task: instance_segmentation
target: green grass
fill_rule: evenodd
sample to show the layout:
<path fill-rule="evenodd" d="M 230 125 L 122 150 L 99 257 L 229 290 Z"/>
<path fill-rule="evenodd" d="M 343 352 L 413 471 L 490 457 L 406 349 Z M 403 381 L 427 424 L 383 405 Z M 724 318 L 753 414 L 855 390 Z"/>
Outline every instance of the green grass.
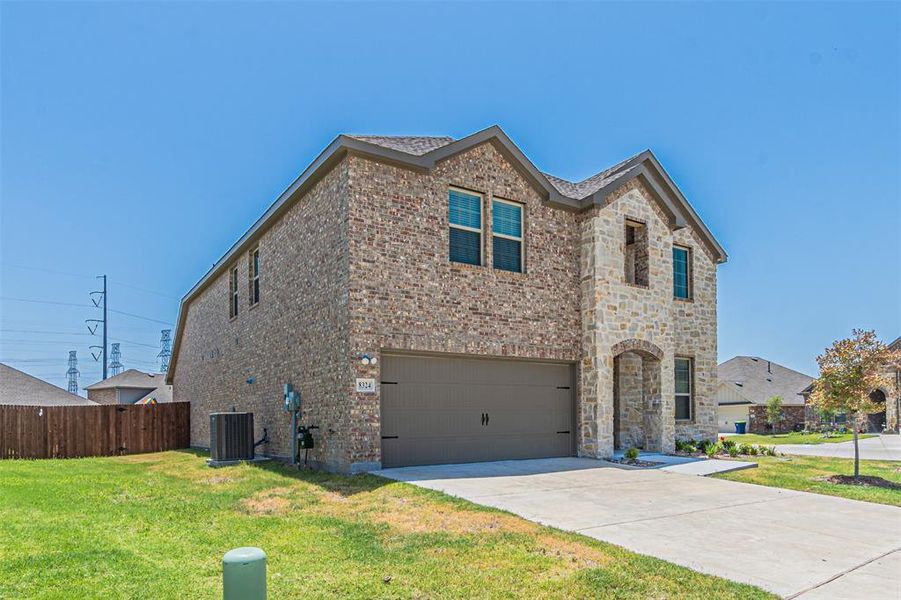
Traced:
<path fill-rule="evenodd" d="M 817 493 L 896 506 L 901 506 L 901 490 L 893 490 L 873 487 L 837 484 L 826 482 L 821 479 L 833 475 L 853 475 L 853 460 L 847 459 L 816 457 L 784 456 L 786 457 L 751 457 L 753 461 L 758 463 L 758 468 L 717 475 L 715 477 L 736 481 Z M 862 460 L 860 464 L 860 475 L 876 476 L 897 483 L 901 483 L 901 462 Z"/>
<path fill-rule="evenodd" d="M 534 524 L 504 512 L 483 508 L 442 494 L 372 476 L 352 477 L 297 471 L 271 462 L 209 470 L 199 453 L 171 452 L 128 457 L 34 461 L 0 461 L 0 598 L 221 598 L 221 558 L 230 548 L 247 545 L 261 546 L 268 554 L 269 598 L 460 598 L 550 598 L 571 597 L 638 598 L 770 598 L 768 594 L 756 588 L 705 575 L 608 544 Z"/>
<path fill-rule="evenodd" d="M 772 435 L 751 434 L 733 435 L 727 436 L 727 439 L 733 440 L 737 443 L 743 443 L 769 445 L 794 444 L 816 444 L 833 443 L 851 441 L 853 438 L 853 434 L 832 434 L 828 437 L 824 437 L 822 433 L 799 433 L 794 432 Z M 860 434 L 858 439 L 863 439 L 876 436 L 870 434 Z"/>

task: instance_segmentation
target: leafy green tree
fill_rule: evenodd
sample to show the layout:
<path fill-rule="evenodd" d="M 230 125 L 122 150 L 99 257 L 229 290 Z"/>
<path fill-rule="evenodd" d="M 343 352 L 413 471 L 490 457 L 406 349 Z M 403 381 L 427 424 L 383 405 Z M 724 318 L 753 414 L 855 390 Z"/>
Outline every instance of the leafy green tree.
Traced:
<path fill-rule="evenodd" d="M 853 432 L 854 452 L 854 478 L 859 480 L 859 455 L 858 434 L 860 417 L 867 414 L 881 412 L 884 408 L 884 404 L 872 401 L 870 395 L 875 389 L 892 385 L 886 374 L 887 367 L 901 364 L 901 352 L 892 351 L 876 337 L 875 331 L 854 329 L 851 337 L 836 341 L 817 358 L 820 374 L 816 381 L 810 399 L 811 403 L 820 410 L 846 413 Z"/>
<path fill-rule="evenodd" d="M 783 400 L 781 396 L 773 396 L 767 400 L 766 411 L 766 418 L 768 423 L 772 426 L 773 435 L 777 434 L 778 426 L 782 419 L 782 412 Z"/>

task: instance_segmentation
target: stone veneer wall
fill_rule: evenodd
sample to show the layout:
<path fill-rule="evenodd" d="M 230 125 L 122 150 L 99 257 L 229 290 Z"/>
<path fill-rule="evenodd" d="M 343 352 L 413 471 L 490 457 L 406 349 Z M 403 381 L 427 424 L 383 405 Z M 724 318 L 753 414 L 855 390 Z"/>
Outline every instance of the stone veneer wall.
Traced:
<path fill-rule="evenodd" d="M 263 234 L 259 241 L 261 302 L 250 308 L 248 285 L 239 285 L 240 308 L 237 317 L 229 319 L 229 272 L 224 272 L 191 303 L 188 309 L 173 381 L 174 401 L 191 401 L 191 444 L 202 448 L 209 446 L 209 413 L 229 410 L 253 411 L 257 438 L 266 427 L 271 441 L 258 450 L 264 455 L 289 456 L 291 445 L 289 415 L 283 411 L 283 384 L 289 382 L 302 393 L 304 422 L 322 427 L 316 436 L 317 447 L 310 454 L 314 463 L 333 469 L 345 464 L 350 451 L 349 430 L 358 426 L 359 415 L 353 403 L 348 337 L 348 317 L 347 162 L 341 162 Z M 240 283 L 248 280 L 248 259 L 245 254 L 236 258 Z"/>
<path fill-rule="evenodd" d="M 545 205 L 536 191 L 491 142 L 440 162 L 431 173 L 418 173 L 358 157 L 351 158 L 349 227 L 350 249 L 350 343 L 353 355 L 399 350 L 468 354 L 577 362 L 579 358 L 579 234 L 576 214 Z M 492 196 L 525 204 L 525 273 L 513 273 L 493 269 L 490 234 L 483 237 L 484 266 L 472 266 L 448 262 L 449 245 L 447 195 L 451 185 L 483 194 L 483 220 L 490 225 Z M 353 403 L 357 424 L 350 432 L 351 463 L 363 466 L 380 460 L 379 394 L 354 394 Z M 379 366 L 364 366 L 355 360 L 353 366 L 356 376 L 379 378 Z"/>
<path fill-rule="evenodd" d="M 609 457 L 613 451 L 613 346 L 625 340 L 640 340 L 662 350 L 658 423 L 663 451 L 673 451 L 675 437 L 712 438 L 716 437 L 716 262 L 689 227 L 672 232 L 665 216 L 640 182 L 633 180 L 617 191 L 603 208 L 596 207 L 583 213 L 581 221 L 582 319 L 582 445 L 579 452 L 587 456 Z M 649 263 L 649 283 L 647 287 L 627 284 L 624 277 L 625 243 L 623 233 L 626 219 L 646 225 Z M 674 398 L 673 361 L 676 356 L 691 357 L 694 365 L 693 396 L 693 418 L 689 421 L 676 423 L 674 419 Z M 688 302 L 673 299 L 672 248 L 674 243 L 691 248 L 693 296 Z"/>

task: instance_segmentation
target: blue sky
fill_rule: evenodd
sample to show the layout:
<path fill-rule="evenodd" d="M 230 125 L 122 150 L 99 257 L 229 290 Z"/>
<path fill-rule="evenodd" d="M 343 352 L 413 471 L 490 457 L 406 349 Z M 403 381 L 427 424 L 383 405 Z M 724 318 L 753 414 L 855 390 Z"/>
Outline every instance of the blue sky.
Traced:
<path fill-rule="evenodd" d="M 401 4 L 4 2 L 0 7 L 0 177 L 0 360 L 64 386 L 68 349 L 79 350 L 82 387 L 100 377 L 83 321 L 97 316 L 88 299 L 98 273 L 110 277 L 110 308 L 132 314 L 110 314 L 110 337 L 121 342 L 125 367 L 153 368 L 161 328 L 176 321 L 178 300 L 337 133 L 465 135 L 497 122 L 540 168 L 566 178 L 579 180 L 644 148 L 651 147 L 731 256 L 719 272 L 719 350 L 721 361 L 737 354 L 759 355 L 814 375 L 816 353 L 855 327 L 874 328 L 887 341 L 901 334 L 901 161 L 899 3 L 858 3 Z"/>

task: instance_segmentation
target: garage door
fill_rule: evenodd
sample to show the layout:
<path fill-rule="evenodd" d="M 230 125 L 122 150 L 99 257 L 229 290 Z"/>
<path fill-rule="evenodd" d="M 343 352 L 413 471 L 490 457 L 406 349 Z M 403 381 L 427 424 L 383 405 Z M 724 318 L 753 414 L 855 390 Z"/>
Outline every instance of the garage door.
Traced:
<path fill-rule="evenodd" d="M 507 360 L 422 356 L 384 356 L 381 373 L 381 399 L 382 463 L 384 467 L 566 456 L 572 455 L 574 435 L 573 398 L 573 369 L 571 365 Z"/>

